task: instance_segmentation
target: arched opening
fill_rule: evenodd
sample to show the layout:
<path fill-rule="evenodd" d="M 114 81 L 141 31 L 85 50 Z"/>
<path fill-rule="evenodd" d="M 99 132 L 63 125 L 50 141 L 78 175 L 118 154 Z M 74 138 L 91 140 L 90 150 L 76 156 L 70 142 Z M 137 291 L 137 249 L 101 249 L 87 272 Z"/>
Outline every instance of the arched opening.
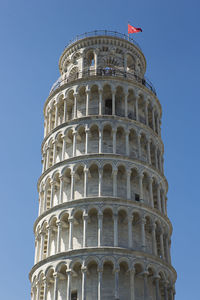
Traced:
<path fill-rule="evenodd" d="M 66 134 L 66 138 L 65 136 L 66 142 L 66 146 L 64 158 L 67 158 L 72 157 L 73 151 L 73 130 L 71 129 L 69 129 Z"/>
<path fill-rule="evenodd" d="M 87 271 L 86 289 L 86 299 L 90 300 L 97 299 L 98 299 L 98 266 L 96 262 L 97 261 L 90 261 L 87 267 L 88 273 Z"/>
<path fill-rule="evenodd" d="M 68 250 L 69 248 L 69 222 L 68 218 L 69 220 L 69 215 L 70 214 L 66 213 L 62 215 L 61 220 L 62 227 L 61 234 L 61 252 L 64 252 Z"/>
<path fill-rule="evenodd" d="M 99 153 L 99 129 L 97 125 L 92 125 L 90 128 L 89 136 L 88 149 L 88 153 Z"/>
<path fill-rule="evenodd" d="M 126 151 L 125 146 L 125 132 L 123 127 L 119 127 L 117 128 L 116 137 L 116 153 L 119 154 L 125 155 Z"/>
<path fill-rule="evenodd" d="M 96 209 L 95 208 L 91 208 L 88 214 L 87 237 L 87 246 L 90 247 L 96 247 L 98 243 L 98 238 L 97 240 L 98 234 L 98 213 Z"/>
<path fill-rule="evenodd" d="M 50 235 L 50 244 L 49 255 L 52 255 L 56 254 L 57 236 L 57 227 L 56 223 L 57 219 L 56 217 L 53 217 L 50 222 L 50 227 L 51 229 L 49 233 Z"/>
<path fill-rule="evenodd" d="M 70 300 L 76 300 L 81 299 L 81 292 L 82 294 L 81 288 L 82 274 L 81 269 L 81 265 L 78 261 L 77 263 L 75 263 L 72 269 L 73 273 L 71 280 L 71 296 Z"/>
<path fill-rule="evenodd" d="M 118 213 L 118 246 L 121 247 L 128 248 L 128 240 L 127 236 L 128 228 L 128 222 L 127 215 L 126 211 L 122 210 L 121 209 Z"/>
<path fill-rule="evenodd" d="M 125 116 L 125 109 L 124 111 L 125 105 L 125 101 L 123 89 L 121 86 L 118 86 L 116 90 L 115 96 L 116 110 L 116 115 L 121 116 L 121 117 Z"/>
<path fill-rule="evenodd" d="M 80 118 L 83 116 L 85 116 L 86 112 L 86 91 L 85 86 L 82 86 L 79 90 L 78 96 L 77 99 L 77 117 Z"/>
<path fill-rule="evenodd" d="M 68 79 L 69 81 L 73 81 L 79 78 L 79 72 L 77 67 L 73 67 L 69 73 Z"/>
<path fill-rule="evenodd" d="M 127 55 L 127 72 L 134 72 L 135 70 L 135 63 L 136 65 L 135 59 L 132 55 L 128 54 Z"/>
<path fill-rule="evenodd" d="M 68 121 L 73 119 L 74 115 L 74 91 L 72 90 L 68 93 L 67 106 L 67 119 Z"/>
<path fill-rule="evenodd" d="M 156 181 L 155 182 L 155 178 L 154 178 L 152 183 L 152 187 L 153 197 L 154 208 L 158 209 L 159 208 L 158 203 L 158 193 L 157 188 L 158 190 L 158 185 Z"/>
<path fill-rule="evenodd" d="M 135 286 L 137 286 L 137 289 L 135 289 L 135 298 L 138 299 L 144 299 L 144 279 L 142 273 L 143 275 L 143 269 L 142 265 L 138 263 L 139 264 L 135 264 Z"/>
<path fill-rule="evenodd" d="M 115 281 L 113 269 L 114 267 L 112 262 L 105 262 L 103 266 L 102 286 L 102 299 L 107 300 L 113 300 L 115 299 L 114 295 L 115 287 L 114 283 Z"/>
<path fill-rule="evenodd" d="M 56 141 L 56 147 L 55 162 L 57 163 L 61 161 L 62 159 L 62 149 L 63 145 L 62 134 L 59 134 Z"/>
<path fill-rule="evenodd" d="M 118 197 L 127 198 L 127 193 L 126 176 L 126 171 L 124 166 L 120 166 L 118 167 L 117 178 L 117 195 Z"/>
<path fill-rule="evenodd" d="M 54 295 L 54 278 L 53 273 L 54 275 L 54 271 L 53 269 L 49 269 L 46 275 L 49 285 L 48 283 L 47 288 L 47 299 L 53 299 Z"/>
<path fill-rule="evenodd" d="M 150 203 L 150 199 L 149 186 L 149 177 L 145 172 L 144 174 L 142 183 L 143 185 L 143 199 L 145 203 L 145 204 L 149 204 Z"/>
<path fill-rule="evenodd" d="M 103 131 L 103 153 L 113 153 L 113 146 L 112 133 L 112 129 L 111 125 L 108 124 L 104 126 Z"/>
<path fill-rule="evenodd" d="M 128 264 L 125 262 L 121 262 L 119 268 L 120 266 L 119 279 L 119 299 L 122 300 L 126 300 L 130 299 L 130 274 Z"/>
<path fill-rule="evenodd" d="M 106 164 L 105 166 L 104 164 L 103 171 L 103 178 L 102 191 L 102 195 L 107 196 L 112 196 L 113 194 L 113 187 L 112 170 L 112 166 L 108 164 Z"/>
<path fill-rule="evenodd" d="M 51 187 L 50 180 L 49 177 L 46 183 L 46 210 L 50 209 L 51 199 Z"/>
<path fill-rule="evenodd" d="M 88 196 L 98 196 L 99 190 L 99 173 L 98 166 L 96 164 L 92 164 L 89 169 L 88 176 Z"/>
<path fill-rule="evenodd" d="M 78 167 L 75 172 L 75 176 L 74 193 L 74 198 L 77 199 L 83 198 L 84 192 L 84 169 L 82 165 Z"/>
<path fill-rule="evenodd" d="M 113 219 L 113 213 L 111 209 L 108 208 L 103 211 L 103 245 L 106 246 L 113 246 L 114 242 L 114 236 Z"/>
<path fill-rule="evenodd" d="M 64 264 L 60 266 L 58 270 L 60 275 L 58 280 L 58 298 L 59 300 L 63 300 L 67 299 L 67 290 L 66 288 L 67 284 L 66 269 L 67 269 L 66 264 L 65 266 Z"/>
<path fill-rule="evenodd" d="M 67 168 L 64 172 L 63 177 L 64 177 L 63 184 L 63 202 L 67 202 L 71 200 L 71 169 Z"/>
<path fill-rule="evenodd" d="M 54 206 L 59 204 L 60 187 L 60 182 L 59 175 L 58 172 L 54 177 L 54 189 L 52 203 L 52 207 L 54 207 Z"/>
<path fill-rule="evenodd" d="M 151 220 L 149 216 L 148 215 L 145 219 L 145 238 L 146 248 L 145 250 L 146 252 L 151 254 L 152 252 L 152 240 L 151 225 Z"/>
<path fill-rule="evenodd" d="M 93 85 L 91 88 L 90 94 L 89 109 L 89 115 L 98 115 L 99 111 L 99 98 L 98 87 L 97 85 Z"/>
<path fill-rule="evenodd" d="M 152 111 L 153 109 L 150 103 L 148 105 L 148 120 L 149 126 L 153 131 L 153 115 Z"/>
<path fill-rule="evenodd" d="M 141 233 L 140 226 L 141 228 L 140 223 L 140 215 L 136 212 L 133 213 L 132 231 L 133 247 L 134 250 L 136 250 L 140 251 L 141 249 Z"/>
<path fill-rule="evenodd" d="M 62 124 L 64 120 L 63 121 L 64 113 L 64 102 L 63 98 L 64 100 L 64 95 L 60 95 L 59 99 L 58 100 L 58 125 Z"/>
<path fill-rule="evenodd" d="M 142 132 L 140 141 L 141 147 L 141 157 L 140 159 L 146 162 L 147 162 L 148 158 L 147 149 L 147 141 L 146 137 Z"/>
<path fill-rule="evenodd" d="M 131 199 L 135 201 L 140 201 L 140 197 L 139 184 L 138 171 L 136 169 L 132 169 L 131 172 L 130 182 L 131 192 Z"/>
<path fill-rule="evenodd" d="M 76 156 L 85 154 L 85 144 L 86 142 L 85 129 L 82 125 L 81 127 L 79 127 L 77 132 L 76 139 Z"/>
<path fill-rule="evenodd" d="M 144 124 L 146 124 L 145 111 L 145 105 L 144 96 L 140 94 L 138 100 L 138 113 L 139 121 Z"/>
<path fill-rule="evenodd" d="M 102 94 L 103 100 L 103 113 L 106 115 L 112 115 L 112 96 L 111 87 L 109 85 L 105 85 L 103 88 L 103 96 Z"/>
<path fill-rule="evenodd" d="M 78 249 L 83 247 L 83 215 L 82 211 L 77 211 L 74 216 L 73 233 L 73 249 Z"/>
<path fill-rule="evenodd" d="M 129 135 L 129 154 L 131 158 L 137 158 L 138 156 L 138 144 L 137 135 L 134 129 L 131 129 Z"/>
<path fill-rule="evenodd" d="M 133 90 L 131 89 L 129 89 L 128 94 L 127 102 L 128 114 L 128 118 L 134 120 L 136 119 L 135 101 L 135 95 Z"/>
<path fill-rule="evenodd" d="M 155 167 L 156 167 L 155 151 L 155 147 L 152 141 L 151 140 L 150 147 L 151 161 L 151 165 Z"/>

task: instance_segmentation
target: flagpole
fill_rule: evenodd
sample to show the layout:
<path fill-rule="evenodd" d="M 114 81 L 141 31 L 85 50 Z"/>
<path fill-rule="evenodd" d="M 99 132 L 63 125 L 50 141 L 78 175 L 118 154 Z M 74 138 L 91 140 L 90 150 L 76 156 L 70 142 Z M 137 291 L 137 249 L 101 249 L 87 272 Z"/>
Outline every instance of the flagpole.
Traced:
<path fill-rule="evenodd" d="M 129 31 L 128 33 L 128 42 L 129 40 Z M 129 26 L 129 22 L 128 20 L 128 24 Z"/>

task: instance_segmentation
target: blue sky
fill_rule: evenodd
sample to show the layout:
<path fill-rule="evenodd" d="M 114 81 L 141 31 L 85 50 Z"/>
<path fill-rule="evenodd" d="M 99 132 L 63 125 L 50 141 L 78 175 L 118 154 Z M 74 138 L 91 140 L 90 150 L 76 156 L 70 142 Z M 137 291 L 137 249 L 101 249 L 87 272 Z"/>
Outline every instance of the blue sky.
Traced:
<path fill-rule="evenodd" d="M 0 248 L 1 261 L 0 284 L 0 298 L 10 300 L 30 299 L 30 285 L 28 279 L 28 273 L 33 265 L 34 249 L 33 224 L 36 218 L 38 207 L 37 180 L 41 173 L 41 158 L 40 147 L 43 136 L 43 106 L 52 84 L 58 77 L 58 59 L 68 41 L 78 34 L 97 29 L 107 29 L 126 33 L 128 20 L 133 25 L 143 28 L 143 33 L 137 34 L 135 38 L 142 48 L 147 60 L 147 75 L 155 85 L 163 109 L 162 134 L 165 146 L 165 173 L 169 183 L 168 204 L 168 213 L 174 228 L 172 243 L 172 262 L 178 273 L 176 300 L 199 299 L 199 273 L 200 231 L 199 170 L 199 121 L 200 117 L 199 88 L 200 20 L 199 22 L 200 1 L 172 0 L 115 1 L 111 0 L 58 1 L 46 0 L 22 1 L 0 0 L 0 66 L 1 100 L 0 119 L 1 137 L 0 156 L 1 208 L 0 229 L 2 242 Z"/>

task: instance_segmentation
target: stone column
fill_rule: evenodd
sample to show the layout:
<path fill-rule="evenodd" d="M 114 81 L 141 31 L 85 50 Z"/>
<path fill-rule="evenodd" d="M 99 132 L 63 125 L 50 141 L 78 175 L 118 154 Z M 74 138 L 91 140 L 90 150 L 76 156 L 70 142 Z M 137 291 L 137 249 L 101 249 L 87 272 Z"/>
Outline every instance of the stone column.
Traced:
<path fill-rule="evenodd" d="M 70 269 L 66 271 L 67 277 L 67 300 L 71 300 L 71 273 L 72 273 L 71 269 Z"/>
<path fill-rule="evenodd" d="M 65 136 L 63 134 L 62 138 L 63 140 L 62 153 L 62 160 L 65 160 L 66 144 Z"/>
<path fill-rule="evenodd" d="M 130 182 L 131 174 L 131 170 L 128 170 L 127 173 L 127 199 L 130 200 L 131 198 L 131 191 Z"/>
<path fill-rule="evenodd" d="M 149 191 L 150 203 L 149 203 L 152 208 L 154 208 L 154 202 L 153 195 L 152 184 L 153 180 L 152 177 L 149 177 Z"/>
<path fill-rule="evenodd" d="M 52 208 L 54 203 L 53 204 L 54 197 L 55 185 L 55 181 L 52 180 L 50 183 L 51 185 L 51 194 L 50 198 L 51 196 L 50 201 L 50 208 Z"/>
<path fill-rule="evenodd" d="M 51 242 L 52 228 L 51 226 L 47 226 L 48 237 L 47 240 L 47 257 L 51 256 L 50 255 L 50 250 Z"/>
<path fill-rule="evenodd" d="M 40 262 L 43 258 L 43 254 L 44 244 L 44 236 L 45 234 L 42 230 L 40 233 L 40 239 L 41 237 L 40 242 L 41 240 L 40 245 Z"/>
<path fill-rule="evenodd" d="M 134 268 L 130 270 L 130 289 L 131 299 L 129 300 L 135 300 L 135 270 Z"/>
<path fill-rule="evenodd" d="M 60 176 L 59 177 L 60 181 L 60 185 L 59 198 L 59 204 L 62 204 L 63 202 L 63 190 L 64 180 L 64 176 L 62 175 Z"/>
<path fill-rule="evenodd" d="M 102 193 L 102 184 L 103 174 L 103 170 L 101 167 L 99 170 L 99 183 L 98 196 L 101 197 Z"/>
<path fill-rule="evenodd" d="M 168 300 L 168 282 L 164 282 L 164 300 Z"/>
<path fill-rule="evenodd" d="M 116 197 L 117 197 L 117 176 L 118 170 L 113 170 L 113 196 Z"/>
<path fill-rule="evenodd" d="M 36 285 L 37 287 L 37 291 L 36 300 L 40 300 L 40 291 L 41 285 L 40 281 L 37 281 Z"/>
<path fill-rule="evenodd" d="M 166 210 L 165 201 L 165 193 L 163 190 L 162 196 L 162 200 L 163 214 L 167 215 L 166 214 Z"/>
<path fill-rule="evenodd" d="M 58 103 L 55 103 L 55 118 L 54 129 L 58 124 Z"/>
<path fill-rule="evenodd" d="M 116 154 L 116 130 L 114 127 L 112 130 L 113 144 L 113 153 Z"/>
<path fill-rule="evenodd" d="M 140 197 L 140 201 L 144 202 L 143 201 L 143 179 L 144 175 L 143 174 L 139 174 L 139 185 Z"/>
<path fill-rule="evenodd" d="M 165 258 L 164 251 L 163 237 L 163 232 L 161 229 L 160 234 L 160 242 L 161 254 L 163 260 Z"/>
<path fill-rule="evenodd" d="M 58 299 L 58 281 L 59 277 L 58 279 L 58 274 L 56 271 L 54 274 L 53 272 L 54 282 L 54 295 L 53 299 L 56 300 Z"/>
<path fill-rule="evenodd" d="M 160 300 L 160 295 L 159 284 L 160 276 L 158 275 L 156 276 L 154 276 L 155 282 L 155 288 L 156 300 Z"/>
<path fill-rule="evenodd" d="M 141 235 L 142 247 L 142 251 L 145 251 L 146 247 L 146 241 L 145 228 L 146 220 L 143 216 L 141 219 Z"/>
<path fill-rule="evenodd" d="M 47 170 L 49 166 L 49 155 L 50 147 L 48 146 L 46 150 L 47 157 L 46 158 L 46 163 L 45 170 Z"/>
<path fill-rule="evenodd" d="M 64 122 L 67 122 L 67 99 L 64 99 L 64 117 L 63 115 Z"/>
<path fill-rule="evenodd" d="M 77 99 L 78 93 L 74 93 L 74 113 L 73 118 L 76 119 L 77 117 Z"/>
<path fill-rule="evenodd" d="M 99 115 L 102 115 L 102 96 L 103 90 L 101 89 L 99 89 Z"/>
<path fill-rule="evenodd" d="M 102 277 L 103 269 L 99 269 L 99 267 L 97 271 L 98 273 L 98 300 L 102 300 L 101 293 L 102 281 Z"/>
<path fill-rule="evenodd" d="M 43 299 L 46 300 L 47 300 L 47 279 L 45 276 L 43 279 L 44 292 L 44 296 Z"/>
<path fill-rule="evenodd" d="M 136 115 L 136 121 L 139 121 L 139 117 L 138 108 L 138 97 L 137 95 L 135 103 Z"/>
<path fill-rule="evenodd" d="M 88 146 L 89 132 L 90 131 L 89 128 L 86 127 L 85 132 L 85 153 L 87 156 L 88 152 Z"/>
<path fill-rule="evenodd" d="M 132 231 L 132 225 L 133 219 L 133 215 L 129 215 L 128 218 L 128 243 L 130 250 L 133 246 Z"/>
<path fill-rule="evenodd" d="M 147 145 L 147 152 L 148 158 L 148 162 L 151 166 L 151 159 L 150 146 L 150 141 L 148 138 Z"/>
<path fill-rule="evenodd" d="M 83 215 L 83 248 L 86 248 L 87 246 L 87 225 L 88 215 L 89 214 L 85 213 Z"/>
<path fill-rule="evenodd" d="M 126 155 L 129 156 L 129 130 L 127 130 L 126 133 Z"/>
<path fill-rule="evenodd" d="M 157 256 L 157 250 L 156 235 L 156 224 L 153 222 L 151 227 L 152 231 L 152 253 Z"/>
<path fill-rule="evenodd" d="M 57 222 L 56 223 L 58 229 L 57 232 L 57 246 L 56 247 L 57 253 L 60 253 L 61 249 L 60 250 L 61 246 L 61 238 L 62 226 L 62 222 L 59 221 Z"/>
<path fill-rule="evenodd" d="M 114 247 L 118 247 L 118 214 L 116 213 L 113 214 L 114 226 Z"/>
<path fill-rule="evenodd" d="M 169 249 L 168 240 L 168 236 L 166 233 L 165 237 L 164 241 L 165 239 L 165 243 L 166 255 L 165 254 L 166 258 L 165 256 L 167 262 L 170 263 L 169 254 Z"/>
<path fill-rule="evenodd" d="M 115 300 L 119 300 L 119 273 L 120 269 L 116 269 L 114 270 L 115 276 Z"/>
<path fill-rule="evenodd" d="M 89 102 L 90 98 L 89 100 L 90 93 L 90 89 L 87 89 L 86 92 L 86 116 L 88 116 L 89 108 Z"/>
<path fill-rule="evenodd" d="M 76 141 L 77 131 L 75 131 L 71 134 L 73 134 L 73 157 L 77 156 L 76 155 Z"/>
<path fill-rule="evenodd" d="M 125 96 L 125 117 L 128 117 L 128 93 L 126 93 Z"/>
<path fill-rule="evenodd" d="M 57 141 L 55 139 L 53 142 L 53 166 L 56 162 L 56 154 L 57 150 L 56 152 Z"/>
<path fill-rule="evenodd" d="M 71 200 L 74 200 L 74 180 L 75 172 L 73 171 L 71 171 Z"/>
<path fill-rule="evenodd" d="M 88 195 L 88 190 L 87 192 L 88 186 L 88 170 L 89 172 L 88 168 L 85 167 L 84 170 L 84 197 L 85 199 Z"/>
<path fill-rule="evenodd" d="M 158 205 L 158 209 L 161 213 L 161 205 L 160 192 L 160 186 L 158 183 L 157 188 L 157 199 Z"/>
<path fill-rule="evenodd" d="M 138 142 L 137 140 L 138 144 L 138 159 L 141 159 L 141 136 L 142 135 L 138 134 L 137 138 Z"/>
<path fill-rule="evenodd" d="M 83 265 L 81 269 L 82 275 L 82 298 L 80 299 L 85 300 L 86 300 L 86 276 L 87 268 L 84 266 Z"/>
<path fill-rule="evenodd" d="M 112 91 L 112 115 L 115 115 L 116 114 L 115 107 L 115 91 Z"/>
<path fill-rule="evenodd" d="M 143 271 L 144 283 L 144 300 L 148 300 L 149 298 L 148 282 L 148 273 L 146 270 L 144 273 Z"/>
<path fill-rule="evenodd" d="M 53 110 L 49 109 L 48 122 L 48 134 L 51 130 L 51 119 L 52 111 Z"/>
<path fill-rule="evenodd" d="M 148 103 L 146 100 L 145 105 L 145 120 L 146 126 L 149 126 L 148 115 Z"/>
<path fill-rule="evenodd" d="M 103 129 L 99 128 L 99 153 L 102 153 L 102 130 Z"/>
<path fill-rule="evenodd" d="M 43 153 L 42 156 L 43 156 L 42 163 L 42 174 L 45 170 L 46 162 L 46 153 Z"/>
<path fill-rule="evenodd" d="M 103 224 L 102 222 L 103 220 L 103 215 L 102 213 L 98 213 L 98 247 L 101 247 L 102 245 L 102 232 L 103 234 L 102 229 L 103 225 L 102 227 Z"/>
<path fill-rule="evenodd" d="M 152 110 L 152 118 L 153 128 L 154 133 L 155 131 L 155 116 L 154 107 Z"/>
<path fill-rule="evenodd" d="M 155 166 L 157 170 L 158 168 L 158 162 L 157 151 L 157 147 L 155 145 Z"/>
<path fill-rule="evenodd" d="M 69 250 L 72 250 L 73 248 L 73 219 L 75 218 L 71 217 L 69 219 L 68 217 L 69 227 Z"/>

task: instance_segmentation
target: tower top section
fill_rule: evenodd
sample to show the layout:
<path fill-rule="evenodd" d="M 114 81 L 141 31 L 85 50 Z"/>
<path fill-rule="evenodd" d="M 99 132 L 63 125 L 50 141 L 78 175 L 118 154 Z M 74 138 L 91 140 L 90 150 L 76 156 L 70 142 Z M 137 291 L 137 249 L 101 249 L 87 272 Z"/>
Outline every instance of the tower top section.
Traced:
<path fill-rule="evenodd" d="M 140 77 L 143 77 L 146 70 L 146 61 L 140 47 L 137 42 L 130 38 L 126 35 L 114 31 L 98 30 L 86 33 L 79 35 L 74 39 L 69 42 L 62 54 L 59 61 L 59 68 L 61 75 L 67 72 L 70 68 L 72 64 L 77 65 L 81 59 L 84 59 L 84 68 L 88 68 L 93 63 L 95 55 L 98 55 L 98 68 L 113 67 L 123 70 L 126 64 L 127 66 L 127 71 L 133 72 L 137 73 Z"/>
<path fill-rule="evenodd" d="M 57 81 L 53 85 L 50 91 L 50 95 L 57 89 L 63 85 L 68 84 L 73 81 L 82 80 L 91 80 L 106 77 L 118 78 L 141 84 L 147 88 L 156 95 L 155 89 L 150 81 L 144 76 L 146 71 L 146 60 L 139 45 L 132 39 L 127 36 L 127 35 L 112 31 L 101 30 L 99 31 L 94 31 L 80 35 L 79 35 L 66 46 L 59 60 L 59 68 L 61 75 Z"/>

